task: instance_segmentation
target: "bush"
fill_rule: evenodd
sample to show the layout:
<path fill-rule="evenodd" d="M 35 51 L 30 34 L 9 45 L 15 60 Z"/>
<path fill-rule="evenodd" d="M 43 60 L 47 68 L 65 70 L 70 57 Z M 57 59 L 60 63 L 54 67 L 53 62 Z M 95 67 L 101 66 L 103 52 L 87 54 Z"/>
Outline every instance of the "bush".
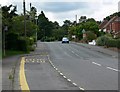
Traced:
<path fill-rule="evenodd" d="M 18 40 L 18 50 L 25 51 L 25 52 L 29 52 L 30 51 L 30 47 L 29 46 L 30 40 L 29 39 L 24 37 L 20 37 Z"/>
<path fill-rule="evenodd" d="M 97 37 L 96 44 L 99 46 L 105 46 L 107 42 L 110 38 L 106 36 L 102 36 L 98 38 Z"/>
<path fill-rule="evenodd" d="M 114 39 L 110 37 L 104 36 L 99 37 L 96 41 L 96 44 L 99 46 L 114 47 L 120 48 L 120 39 Z"/>
<path fill-rule="evenodd" d="M 18 49 L 17 44 L 19 36 L 17 33 L 15 33 L 11 32 L 7 34 L 6 37 L 6 49 L 13 50 L 17 50 Z"/>
<path fill-rule="evenodd" d="M 106 46 L 109 47 L 117 47 L 117 40 L 113 39 L 110 39 L 106 42 Z"/>
<path fill-rule="evenodd" d="M 86 38 L 88 42 L 93 40 L 97 38 L 97 37 L 93 32 L 89 31 L 87 31 L 86 34 Z"/>
<path fill-rule="evenodd" d="M 29 45 L 33 45 L 34 43 L 34 39 L 35 38 L 31 37 L 27 40 L 29 40 Z"/>
<path fill-rule="evenodd" d="M 120 39 L 118 39 L 117 42 L 117 48 L 120 49 Z"/>
<path fill-rule="evenodd" d="M 55 41 L 55 37 L 44 37 L 40 40 L 43 41 L 50 42 L 51 41 Z"/>

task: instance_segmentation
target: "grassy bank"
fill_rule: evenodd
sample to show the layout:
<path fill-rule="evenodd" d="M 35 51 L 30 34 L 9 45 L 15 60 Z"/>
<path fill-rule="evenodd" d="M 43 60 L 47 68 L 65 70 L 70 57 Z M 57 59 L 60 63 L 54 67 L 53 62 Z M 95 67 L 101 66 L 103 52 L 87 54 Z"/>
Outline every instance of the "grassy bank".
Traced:
<path fill-rule="evenodd" d="M 26 54 L 28 53 L 21 51 L 10 50 L 6 50 L 6 55 L 4 56 L 2 52 L 2 58 L 4 58 L 17 55 Z"/>

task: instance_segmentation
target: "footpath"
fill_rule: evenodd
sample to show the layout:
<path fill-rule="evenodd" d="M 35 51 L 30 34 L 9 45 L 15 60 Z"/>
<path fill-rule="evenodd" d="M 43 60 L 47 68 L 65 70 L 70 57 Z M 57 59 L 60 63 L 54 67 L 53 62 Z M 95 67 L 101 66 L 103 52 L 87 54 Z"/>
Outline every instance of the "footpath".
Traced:
<path fill-rule="evenodd" d="M 110 50 L 106 48 L 98 46 L 91 45 L 87 44 L 80 43 L 72 42 L 73 43 L 86 48 L 86 49 L 90 49 L 94 51 L 98 51 L 97 52 L 109 55 L 112 57 L 118 58 L 120 54 L 120 51 L 116 51 Z"/>
<path fill-rule="evenodd" d="M 7 57 L 9 58 L 4 58 L 2 61 L 2 88 L 3 92 L 5 90 L 14 90 L 14 88 L 16 88 L 17 91 L 19 89 L 19 85 L 18 84 L 20 83 L 16 83 L 20 80 L 18 79 L 13 79 L 15 78 L 19 78 L 15 76 L 17 75 L 14 73 L 19 72 L 18 69 L 19 71 L 19 67 L 17 67 L 19 64 L 20 59 L 21 55 L 15 55 L 17 56 Z M 16 87 L 14 87 L 15 85 Z M 18 81 L 15 81 L 16 80 Z"/>

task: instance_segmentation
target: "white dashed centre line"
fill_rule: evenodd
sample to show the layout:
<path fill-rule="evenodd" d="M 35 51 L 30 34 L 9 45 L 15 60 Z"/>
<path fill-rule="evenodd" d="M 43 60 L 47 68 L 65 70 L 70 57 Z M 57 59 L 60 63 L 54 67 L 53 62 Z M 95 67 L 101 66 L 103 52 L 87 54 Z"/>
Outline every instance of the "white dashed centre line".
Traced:
<path fill-rule="evenodd" d="M 101 66 L 101 64 L 95 62 L 91 62 L 96 65 Z"/>
<path fill-rule="evenodd" d="M 73 50 L 72 53 L 75 53 Z"/>
<path fill-rule="evenodd" d="M 108 69 L 118 72 L 119 70 L 109 67 L 107 67 Z"/>

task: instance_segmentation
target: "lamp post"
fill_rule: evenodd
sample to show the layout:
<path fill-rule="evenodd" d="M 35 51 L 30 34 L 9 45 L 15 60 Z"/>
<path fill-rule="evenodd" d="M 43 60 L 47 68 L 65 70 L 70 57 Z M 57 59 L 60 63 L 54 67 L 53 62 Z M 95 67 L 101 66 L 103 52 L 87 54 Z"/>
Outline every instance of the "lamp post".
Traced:
<path fill-rule="evenodd" d="M 24 19 L 24 34 L 26 38 L 26 11 L 25 4 L 25 0 L 23 0 L 23 7 Z"/>

